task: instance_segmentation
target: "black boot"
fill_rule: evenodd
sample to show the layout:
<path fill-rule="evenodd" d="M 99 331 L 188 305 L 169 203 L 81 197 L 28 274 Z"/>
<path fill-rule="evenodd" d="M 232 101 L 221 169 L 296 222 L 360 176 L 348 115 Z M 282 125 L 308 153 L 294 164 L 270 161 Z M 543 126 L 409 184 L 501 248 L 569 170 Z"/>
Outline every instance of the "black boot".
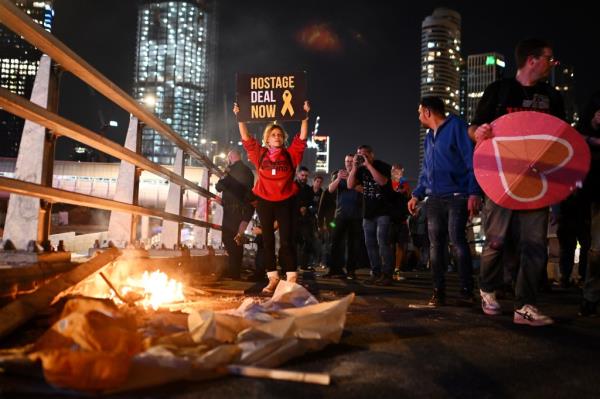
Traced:
<path fill-rule="evenodd" d="M 578 314 L 579 316 L 588 317 L 592 317 L 596 316 L 598 302 L 592 302 L 585 299 L 583 299 Z"/>
<path fill-rule="evenodd" d="M 446 304 L 446 300 L 445 291 L 442 289 L 434 289 L 433 294 L 430 300 L 429 301 L 428 305 L 434 307 L 443 306 Z"/>

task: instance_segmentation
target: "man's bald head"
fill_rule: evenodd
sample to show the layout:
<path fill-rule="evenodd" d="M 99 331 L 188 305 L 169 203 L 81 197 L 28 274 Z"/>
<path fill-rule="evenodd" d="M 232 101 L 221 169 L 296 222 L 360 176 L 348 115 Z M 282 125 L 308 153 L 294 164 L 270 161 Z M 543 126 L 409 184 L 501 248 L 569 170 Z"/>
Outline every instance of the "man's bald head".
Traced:
<path fill-rule="evenodd" d="M 228 153 L 227 158 L 230 165 L 240 160 L 241 160 L 241 153 L 239 150 L 233 149 L 235 150 L 232 150 Z"/>

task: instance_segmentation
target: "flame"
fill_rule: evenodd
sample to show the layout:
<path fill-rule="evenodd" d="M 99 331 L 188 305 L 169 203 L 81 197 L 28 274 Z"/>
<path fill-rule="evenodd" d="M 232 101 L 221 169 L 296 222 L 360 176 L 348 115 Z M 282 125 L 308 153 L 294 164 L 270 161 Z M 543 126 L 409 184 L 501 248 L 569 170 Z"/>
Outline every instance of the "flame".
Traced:
<path fill-rule="evenodd" d="M 164 273 L 159 270 L 152 272 L 144 271 L 143 275 L 139 278 L 128 277 L 125 283 L 120 288 L 120 292 L 122 296 L 127 297 L 129 292 L 141 295 L 144 298 L 135 303 L 140 304 L 145 308 L 151 308 L 155 310 L 166 304 L 184 301 L 185 299 L 183 292 L 183 284 L 177 280 L 171 279 Z M 121 302 L 116 298 L 112 298 L 117 302 Z"/>

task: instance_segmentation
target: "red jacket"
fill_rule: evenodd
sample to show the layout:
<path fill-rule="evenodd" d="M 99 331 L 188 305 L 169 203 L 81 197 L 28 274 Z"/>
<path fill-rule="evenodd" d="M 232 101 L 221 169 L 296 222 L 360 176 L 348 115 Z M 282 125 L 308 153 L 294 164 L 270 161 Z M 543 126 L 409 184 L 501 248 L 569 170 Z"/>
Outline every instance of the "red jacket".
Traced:
<path fill-rule="evenodd" d="M 246 150 L 249 159 L 256 167 L 258 171 L 258 178 L 253 189 L 254 194 L 263 199 L 270 201 L 282 201 L 289 198 L 297 193 L 298 187 L 294 182 L 295 170 L 302 160 L 303 154 L 306 147 L 306 140 L 301 140 L 298 135 L 293 138 L 291 145 L 287 149 L 284 148 L 272 154 L 268 154 L 268 149 L 259 145 L 258 141 L 253 137 L 243 141 L 243 145 Z M 290 159 L 292 163 L 290 166 Z"/>

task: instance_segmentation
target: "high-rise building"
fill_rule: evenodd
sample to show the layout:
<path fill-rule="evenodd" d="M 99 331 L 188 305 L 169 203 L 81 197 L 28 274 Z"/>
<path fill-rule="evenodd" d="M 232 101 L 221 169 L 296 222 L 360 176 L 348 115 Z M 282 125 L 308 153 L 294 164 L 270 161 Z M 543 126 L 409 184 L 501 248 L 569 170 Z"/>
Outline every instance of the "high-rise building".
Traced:
<path fill-rule="evenodd" d="M 316 173 L 329 173 L 329 158 L 330 138 L 329 136 L 321 135 L 316 135 L 312 137 L 312 141 L 315 143 L 317 151 L 316 153 L 315 170 Z"/>
<path fill-rule="evenodd" d="M 448 112 L 460 114 L 460 68 L 462 60 L 460 55 L 461 37 L 461 17 L 458 12 L 445 8 L 436 8 L 431 15 L 426 17 L 422 22 L 421 41 L 421 97 L 430 96 L 437 96 L 443 99 Z M 419 145 L 420 162 L 422 160 L 423 152 L 422 145 L 426 130 L 421 127 Z"/>
<path fill-rule="evenodd" d="M 566 120 L 574 126 L 578 122 L 579 118 L 578 113 L 575 96 L 575 80 L 574 67 L 569 65 L 558 65 L 553 68 L 550 78 L 550 84 L 562 94 L 565 107 Z"/>
<path fill-rule="evenodd" d="M 467 90 L 466 101 L 465 120 L 470 123 L 474 117 L 478 103 L 483 95 L 485 88 L 491 83 L 502 78 L 505 70 L 505 60 L 503 55 L 493 52 L 473 55 L 467 56 Z"/>
<path fill-rule="evenodd" d="M 460 68 L 460 78 L 459 101 L 459 106 L 460 110 L 459 114 L 462 118 L 466 120 L 467 104 L 467 82 L 468 74 L 466 61 L 462 60 Z"/>
<path fill-rule="evenodd" d="M 30 97 L 39 63 L 42 53 L 33 46 L 7 28 L 0 24 L 0 86 L 26 98 Z M 0 156 L 7 157 L 16 157 L 24 124 L 24 120 L 0 109 Z M 47 32 L 51 30 L 54 16 L 53 1 L 16 0 L 15 4 L 25 12 L 36 22 L 44 27 Z"/>
<path fill-rule="evenodd" d="M 210 0 L 178 0 L 174 1 L 142 0 L 138 13 L 137 49 L 134 79 L 134 97 L 147 106 L 160 118 L 192 146 L 201 147 L 201 140 L 207 140 L 207 118 L 211 80 L 210 53 L 212 47 L 214 20 L 214 2 Z M 142 152 L 148 159 L 161 164 L 173 164 L 175 155 L 175 146 L 152 129 L 145 127 L 142 134 Z"/>

